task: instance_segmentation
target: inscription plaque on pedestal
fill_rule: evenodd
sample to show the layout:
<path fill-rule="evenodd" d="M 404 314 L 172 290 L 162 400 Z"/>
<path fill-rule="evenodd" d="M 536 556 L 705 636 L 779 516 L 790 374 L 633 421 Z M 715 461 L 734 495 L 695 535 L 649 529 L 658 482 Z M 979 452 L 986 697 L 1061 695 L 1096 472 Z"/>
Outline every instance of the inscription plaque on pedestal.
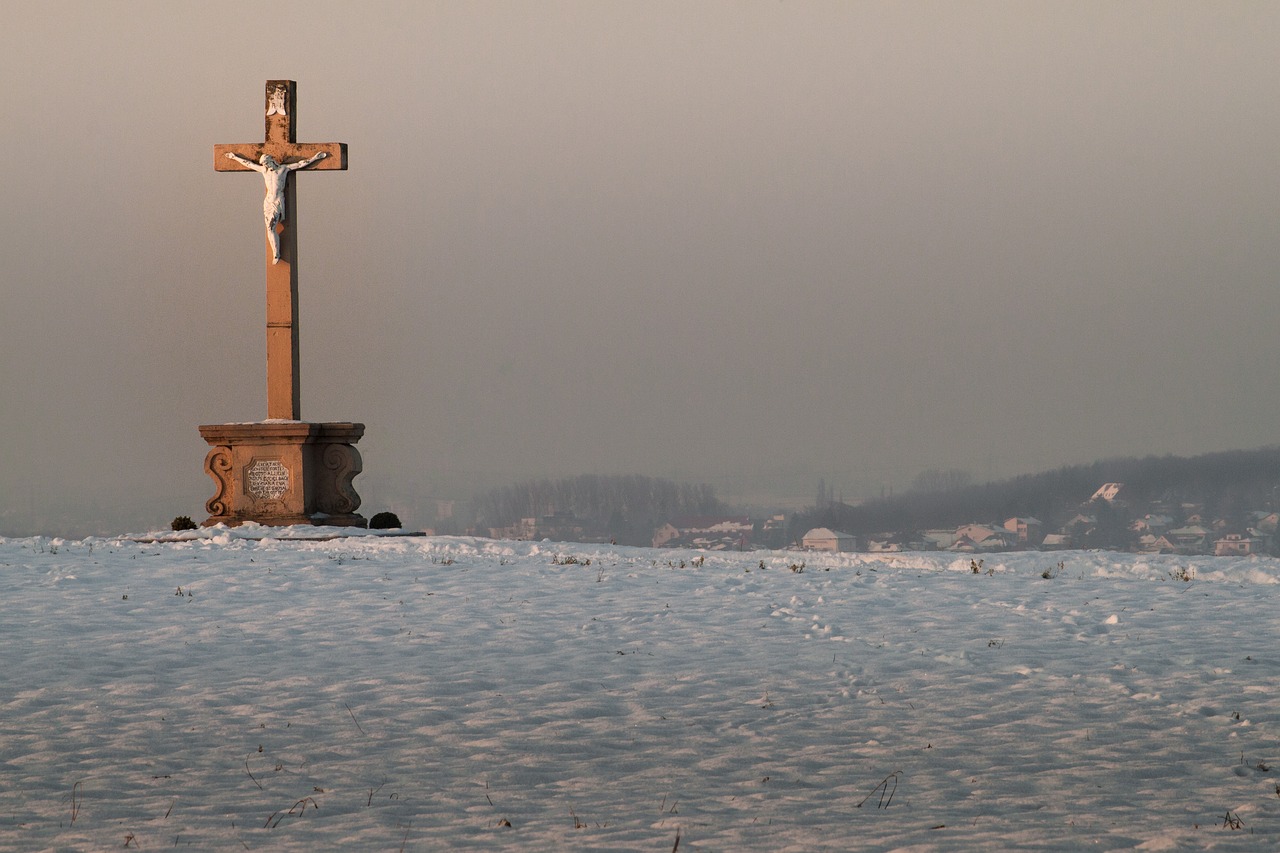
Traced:
<path fill-rule="evenodd" d="M 255 460 L 246 469 L 247 490 L 250 496 L 264 500 L 278 500 L 288 491 L 290 478 L 288 469 L 278 460 Z"/>

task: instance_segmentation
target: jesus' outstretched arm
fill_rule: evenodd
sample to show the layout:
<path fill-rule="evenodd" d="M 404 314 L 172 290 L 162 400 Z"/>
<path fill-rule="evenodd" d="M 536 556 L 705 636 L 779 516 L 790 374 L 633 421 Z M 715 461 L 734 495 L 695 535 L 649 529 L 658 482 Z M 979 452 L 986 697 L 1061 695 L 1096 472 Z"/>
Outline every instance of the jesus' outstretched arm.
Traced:
<path fill-rule="evenodd" d="M 286 164 L 286 168 L 290 171 L 295 171 L 306 167 L 328 156 L 327 152 L 321 151 L 311 157 L 296 163 Z"/>
<path fill-rule="evenodd" d="M 239 155 L 232 152 L 227 152 L 225 156 L 229 159 L 233 160 L 248 168 L 258 172 L 263 172 L 265 167 Z"/>

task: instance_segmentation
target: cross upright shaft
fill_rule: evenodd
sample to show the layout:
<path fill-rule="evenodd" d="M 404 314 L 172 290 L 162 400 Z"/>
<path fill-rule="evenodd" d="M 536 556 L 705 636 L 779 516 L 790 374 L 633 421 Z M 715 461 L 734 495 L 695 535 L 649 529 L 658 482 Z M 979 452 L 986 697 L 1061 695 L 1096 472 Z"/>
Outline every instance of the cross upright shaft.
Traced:
<path fill-rule="evenodd" d="M 275 258 L 269 236 L 266 252 L 267 378 L 268 419 L 301 420 L 299 373 L 297 236 L 297 212 L 295 182 L 277 168 L 275 179 L 284 183 L 278 196 L 272 194 L 272 175 L 265 173 L 267 194 L 264 203 L 264 219 L 277 238 L 279 257 Z M 265 156 L 292 172 L 303 167 L 315 170 L 347 170 L 347 146 L 343 143 L 296 143 L 296 82 L 287 80 L 268 80 L 266 86 L 264 142 L 214 145 L 214 167 L 216 171 L 249 171 L 252 167 L 244 162 L 260 164 Z M 303 166 L 299 163 L 318 155 L 323 157 Z"/>

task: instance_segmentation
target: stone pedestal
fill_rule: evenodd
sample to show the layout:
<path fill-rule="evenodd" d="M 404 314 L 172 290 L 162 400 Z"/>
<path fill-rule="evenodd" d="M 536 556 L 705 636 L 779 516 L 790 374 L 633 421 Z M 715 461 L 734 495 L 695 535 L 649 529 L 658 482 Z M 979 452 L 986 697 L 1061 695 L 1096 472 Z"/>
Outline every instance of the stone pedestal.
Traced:
<path fill-rule="evenodd" d="M 215 482 L 216 492 L 205 504 L 210 515 L 203 523 L 204 527 L 221 523 L 234 526 L 250 521 L 268 525 L 290 525 L 305 524 L 366 527 L 368 521 L 356 512 L 361 502 L 351 483 L 362 470 L 361 457 L 354 446 L 363 435 L 365 425 L 351 422 L 313 423 L 298 421 L 267 421 L 255 423 L 201 425 L 199 434 L 212 446 L 205 460 L 204 469 Z"/>

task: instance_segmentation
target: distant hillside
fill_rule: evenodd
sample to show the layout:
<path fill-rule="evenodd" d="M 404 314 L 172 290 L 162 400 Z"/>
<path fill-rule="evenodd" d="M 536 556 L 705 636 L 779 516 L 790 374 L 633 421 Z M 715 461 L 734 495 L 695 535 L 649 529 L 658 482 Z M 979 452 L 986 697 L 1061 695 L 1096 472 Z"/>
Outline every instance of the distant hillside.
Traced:
<path fill-rule="evenodd" d="M 790 529 L 802 532 L 813 527 L 826 527 L 860 535 L 885 532 L 948 528 L 970 522 L 1000 521 L 1017 515 L 1039 518 L 1048 530 L 1067 522 L 1104 482 L 1125 483 L 1122 499 L 1131 507 L 1155 507 L 1178 510 L 1183 503 L 1198 505 L 1206 515 L 1229 519 L 1241 518 L 1250 510 L 1272 509 L 1280 493 L 1280 445 L 1255 450 L 1222 452 L 1189 457 L 1116 458 L 1007 480 L 937 492 L 918 491 L 853 506 L 834 504 L 798 512 Z"/>

